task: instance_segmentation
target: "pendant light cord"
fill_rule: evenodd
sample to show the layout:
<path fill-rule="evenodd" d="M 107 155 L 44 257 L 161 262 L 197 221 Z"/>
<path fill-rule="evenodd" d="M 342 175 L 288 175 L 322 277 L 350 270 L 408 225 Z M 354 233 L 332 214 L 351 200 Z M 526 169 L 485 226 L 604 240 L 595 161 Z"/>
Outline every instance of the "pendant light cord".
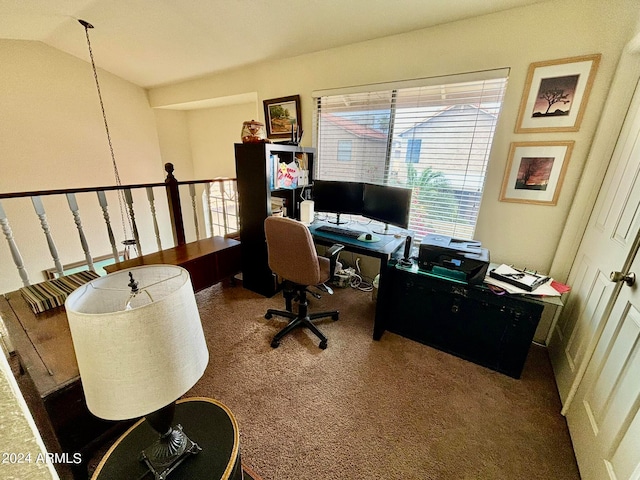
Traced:
<path fill-rule="evenodd" d="M 91 28 L 95 28 L 91 24 L 79 18 L 78 21 L 85 29 L 86 38 L 92 67 L 96 86 L 104 124 L 107 138 L 115 177 L 116 185 L 121 188 L 121 182 L 118 170 L 111 138 L 105 109 L 101 93 L 96 66 L 95 63 L 88 31 Z M 125 239 L 128 237 L 125 221 L 123 191 L 118 188 L 118 196 L 123 232 Z M 131 220 L 127 212 L 127 219 L 130 231 L 133 231 Z"/>

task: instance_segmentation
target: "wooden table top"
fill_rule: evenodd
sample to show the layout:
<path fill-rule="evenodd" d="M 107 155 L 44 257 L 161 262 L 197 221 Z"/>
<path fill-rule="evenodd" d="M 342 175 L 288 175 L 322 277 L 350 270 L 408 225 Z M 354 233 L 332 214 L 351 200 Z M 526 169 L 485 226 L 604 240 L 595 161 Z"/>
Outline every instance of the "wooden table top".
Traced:
<path fill-rule="evenodd" d="M 236 240 L 218 236 L 214 236 L 160 251 L 148 254 L 118 263 L 103 267 L 109 273 L 124 269 L 143 265 L 158 264 L 183 265 L 185 262 L 211 254 L 229 247 L 239 246 L 241 244 Z"/>
<path fill-rule="evenodd" d="M 63 307 L 58 307 L 36 315 L 18 290 L 0 296 L 0 313 L 5 323 L 15 349 L 18 353 L 23 367 L 29 374 L 35 385 L 38 392 L 43 398 L 64 386 L 79 380 L 79 372 L 66 313 Z"/>

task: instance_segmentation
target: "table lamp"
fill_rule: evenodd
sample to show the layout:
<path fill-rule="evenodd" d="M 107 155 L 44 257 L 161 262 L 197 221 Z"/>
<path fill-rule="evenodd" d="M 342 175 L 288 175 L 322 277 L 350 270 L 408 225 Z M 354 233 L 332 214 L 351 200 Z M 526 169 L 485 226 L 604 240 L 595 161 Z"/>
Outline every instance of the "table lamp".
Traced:
<path fill-rule="evenodd" d="M 189 274 L 184 268 L 168 265 L 150 265 L 119 271 L 94 280 L 80 287 L 68 296 L 65 305 L 80 374 L 88 408 L 97 417 L 110 420 L 124 420 L 145 416 L 147 421 L 159 434 L 158 440 L 143 451 L 141 457 L 157 479 L 163 479 L 191 454 L 197 454 L 201 448 L 186 436 L 180 425 L 172 425 L 176 400 L 186 393 L 201 377 L 208 363 L 209 355 Z"/>

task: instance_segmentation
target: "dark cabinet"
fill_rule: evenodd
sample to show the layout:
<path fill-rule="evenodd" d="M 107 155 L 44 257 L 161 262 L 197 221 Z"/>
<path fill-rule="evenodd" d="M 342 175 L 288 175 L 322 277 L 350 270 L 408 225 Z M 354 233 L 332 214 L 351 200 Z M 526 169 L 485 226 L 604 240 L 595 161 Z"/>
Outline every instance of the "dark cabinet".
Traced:
<path fill-rule="evenodd" d="M 303 158 L 307 165 L 310 184 L 315 153 L 314 149 L 286 145 L 262 143 L 235 144 L 236 177 L 238 194 L 243 286 L 248 289 L 265 296 L 273 296 L 278 288 L 276 278 L 268 267 L 266 242 L 264 231 L 264 220 L 272 214 L 272 196 L 283 199 L 288 216 L 299 219 L 299 209 L 302 187 L 291 189 L 280 189 L 272 188 L 272 176 L 276 175 L 272 156 L 276 154 L 280 162 L 287 164 Z"/>
<path fill-rule="evenodd" d="M 388 270 L 384 285 L 388 291 L 383 293 L 386 300 L 384 325 L 385 329 L 416 341 L 423 343 L 516 378 L 520 377 L 533 337 L 544 307 L 542 302 L 529 297 L 497 295 L 484 286 L 471 286 L 428 275 L 415 269 L 410 271 L 393 265 Z"/>

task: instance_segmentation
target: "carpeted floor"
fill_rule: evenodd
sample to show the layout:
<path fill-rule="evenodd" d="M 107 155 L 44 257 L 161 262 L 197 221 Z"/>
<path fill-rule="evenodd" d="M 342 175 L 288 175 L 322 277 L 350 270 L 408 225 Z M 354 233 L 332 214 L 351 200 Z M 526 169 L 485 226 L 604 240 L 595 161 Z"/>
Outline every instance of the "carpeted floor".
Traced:
<path fill-rule="evenodd" d="M 302 329 L 284 338 L 278 349 L 270 348 L 271 337 L 286 324 L 283 319 L 264 320 L 265 309 L 283 307 L 280 295 L 268 299 L 239 287 L 221 283 L 196 295 L 210 351 L 210 364 L 204 376 L 186 396 L 209 396 L 229 406 L 239 422 L 243 463 L 250 465 L 264 480 L 453 479 L 540 479 L 579 480 L 578 472 L 546 350 L 533 346 L 520 381 L 387 332 L 379 342 L 372 339 L 374 307 L 370 294 L 351 289 L 337 290 L 335 295 L 311 300 L 311 310 L 340 309 L 340 321 L 325 320 L 318 325 L 329 338 L 327 350 L 318 349 L 316 338 Z"/>

